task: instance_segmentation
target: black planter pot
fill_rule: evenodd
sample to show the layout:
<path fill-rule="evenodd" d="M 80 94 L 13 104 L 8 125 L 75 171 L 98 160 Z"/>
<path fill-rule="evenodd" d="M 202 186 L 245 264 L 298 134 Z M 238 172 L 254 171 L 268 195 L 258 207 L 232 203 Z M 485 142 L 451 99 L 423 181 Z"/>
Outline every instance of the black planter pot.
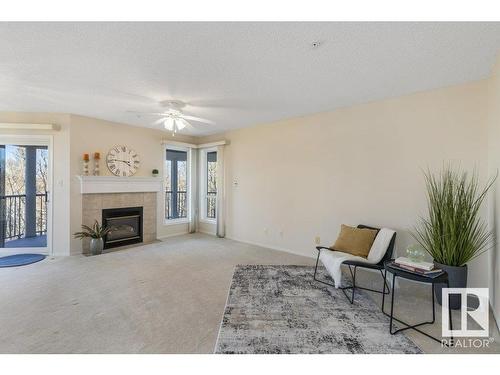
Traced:
<path fill-rule="evenodd" d="M 467 265 L 461 266 L 460 267 L 454 266 L 450 266 L 434 262 L 435 267 L 443 270 L 447 272 L 449 281 L 449 288 L 465 288 L 467 285 Z M 457 310 L 461 308 L 461 295 L 450 295 L 450 309 Z M 446 288 L 446 284 L 435 284 L 435 291 L 437 302 L 442 306 L 442 288 Z"/>

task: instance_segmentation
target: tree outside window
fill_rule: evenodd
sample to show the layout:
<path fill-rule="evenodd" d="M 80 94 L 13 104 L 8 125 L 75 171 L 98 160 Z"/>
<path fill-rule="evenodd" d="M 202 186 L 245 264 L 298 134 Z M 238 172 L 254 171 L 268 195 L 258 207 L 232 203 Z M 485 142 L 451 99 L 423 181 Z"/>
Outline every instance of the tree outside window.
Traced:
<path fill-rule="evenodd" d="M 187 152 L 167 149 L 166 154 L 165 177 L 165 185 L 166 189 L 165 194 L 165 216 L 166 220 L 185 218 L 187 217 L 188 202 L 187 199 L 188 190 L 187 169 Z"/>
<path fill-rule="evenodd" d="M 210 219 L 216 219 L 216 205 L 217 187 L 216 183 L 217 177 L 217 154 L 216 150 L 211 152 L 207 152 L 207 164 L 206 169 L 207 173 L 206 177 L 207 183 L 206 210 L 206 217 Z"/>

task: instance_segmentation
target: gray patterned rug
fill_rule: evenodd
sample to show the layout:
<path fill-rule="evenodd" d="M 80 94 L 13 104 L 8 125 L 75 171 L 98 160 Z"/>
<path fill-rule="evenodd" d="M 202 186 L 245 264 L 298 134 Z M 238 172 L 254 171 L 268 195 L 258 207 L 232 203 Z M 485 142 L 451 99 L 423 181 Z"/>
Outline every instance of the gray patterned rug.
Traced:
<path fill-rule="evenodd" d="M 215 350 L 216 353 L 347 353 L 421 353 L 420 349 L 403 334 L 391 335 L 388 330 L 389 320 L 365 293 L 357 292 L 354 304 L 350 304 L 341 291 L 313 281 L 313 267 L 307 266 L 236 266 Z M 327 277 L 322 269 L 320 277 Z"/>

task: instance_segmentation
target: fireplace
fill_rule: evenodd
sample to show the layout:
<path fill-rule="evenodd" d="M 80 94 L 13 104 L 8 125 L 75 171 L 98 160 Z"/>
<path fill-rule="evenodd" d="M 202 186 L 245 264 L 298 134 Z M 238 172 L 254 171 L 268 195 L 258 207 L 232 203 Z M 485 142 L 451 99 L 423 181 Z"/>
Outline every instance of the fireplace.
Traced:
<path fill-rule="evenodd" d="M 127 207 L 125 208 L 120 208 L 102 209 L 102 223 L 111 229 L 104 239 L 104 249 L 143 242 L 143 207 Z"/>

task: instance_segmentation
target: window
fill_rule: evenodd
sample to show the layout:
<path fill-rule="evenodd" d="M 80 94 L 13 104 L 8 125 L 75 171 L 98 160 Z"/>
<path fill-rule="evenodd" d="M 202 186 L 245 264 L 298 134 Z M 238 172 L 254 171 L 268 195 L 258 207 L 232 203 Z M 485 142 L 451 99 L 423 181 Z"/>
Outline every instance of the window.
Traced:
<path fill-rule="evenodd" d="M 202 218 L 209 221 L 212 221 L 216 219 L 217 184 L 217 152 L 213 150 L 206 150 L 203 152 L 202 167 L 203 175 L 202 184 L 203 184 L 201 204 Z"/>
<path fill-rule="evenodd" d="M 167 148 L 166 152 L 165 175 L 165 219 L 168 220 L 183 219 L 187 218 L 188 212 L 188 153 L 184 150 Z"/>

